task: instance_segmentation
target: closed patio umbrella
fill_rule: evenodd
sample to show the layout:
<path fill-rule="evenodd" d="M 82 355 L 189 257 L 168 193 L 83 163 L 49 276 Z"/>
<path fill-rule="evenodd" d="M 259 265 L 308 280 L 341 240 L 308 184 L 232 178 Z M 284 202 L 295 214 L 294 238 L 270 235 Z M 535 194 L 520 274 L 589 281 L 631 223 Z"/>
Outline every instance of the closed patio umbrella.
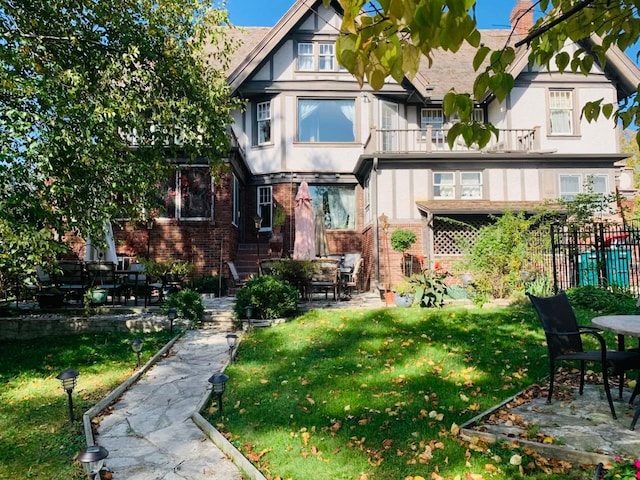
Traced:
<path fill-rule="evenodd" d="M 315 258 L 316 253 L 315 244 L 315 231 L 312 201 L 307 182 L 303 181 L 300 186 L 295 199 L 295 236 L 293 258 L 299 260 L 309 260 Z"/>
<path fill-rule="evenodd" d="M 115 243 L 111 223 L 107 222 L 104 226 L 104 232 L 106 243 L 106 250 L 104 250 L 93 243 L 91 238 L 87 238 L 86 242 L 84 258 L 85 261 L 98 261 L 117 264 L 118 262 Z"/>
<path fill-rule="evenodd" d="M 329 252 L 327 236 L 326 232 L 325 219 L 324 209 L 320 206 L 316 211 L 315 220 L 315 245 L 316 255 L 319 257 L 326 257 Z"/>

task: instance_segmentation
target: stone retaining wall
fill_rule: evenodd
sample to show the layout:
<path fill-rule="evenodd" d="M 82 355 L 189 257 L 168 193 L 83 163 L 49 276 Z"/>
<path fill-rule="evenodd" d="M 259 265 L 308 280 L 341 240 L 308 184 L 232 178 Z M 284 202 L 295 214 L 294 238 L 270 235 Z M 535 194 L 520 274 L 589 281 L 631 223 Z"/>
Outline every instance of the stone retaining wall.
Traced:
<path fill-rule="evenodd" d="M 170 325 L 165 315 L 148 314 L 102 315 L 89 317 L 52 315 L 39 315 L 19 317 L 0 318 L 0 340 L 32 339 L 42 337 L 81 333 L 120 332 L 150 332 L 168 329 Z M 174 321 L 174 327 L 181 325 L 179 320 Z"/>

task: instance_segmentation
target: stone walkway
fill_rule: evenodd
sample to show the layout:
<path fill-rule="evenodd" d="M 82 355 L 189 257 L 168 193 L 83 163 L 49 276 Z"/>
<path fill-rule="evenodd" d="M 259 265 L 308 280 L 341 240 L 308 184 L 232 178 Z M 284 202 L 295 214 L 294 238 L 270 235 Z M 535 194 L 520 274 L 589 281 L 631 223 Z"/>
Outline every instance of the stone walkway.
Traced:
<path fill-rule="evenodd" d="M 228 360 L 227 331 L 221 331 L 218 327 L 187 331 L 172 347 L 173 354 L 163 359 L 149 371 L 119 399 L 109 414 L 102 419 L 95 442 L 107 448 L 109 455 L 106 463 L 114 478 L 119 480 L 194 479 L 232 480 L 243 478 L 239 470 L 204 434 L 189 418 L 210 388 L 208 380 L 213 373 L 223 370 Z"/>

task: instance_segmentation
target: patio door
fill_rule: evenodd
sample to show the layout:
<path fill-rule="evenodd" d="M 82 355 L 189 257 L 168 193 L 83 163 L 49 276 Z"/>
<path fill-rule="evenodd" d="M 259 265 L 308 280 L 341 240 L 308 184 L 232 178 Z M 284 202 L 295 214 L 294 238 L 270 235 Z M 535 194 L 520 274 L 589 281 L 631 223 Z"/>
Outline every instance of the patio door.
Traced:
<path fill-rule="evenodd" d="M 382 101 L 381 104 L 380 117 L 380 122 L 382 134 L 382 151 L 389 152 L 398 151 L 398 104 Z"/>
<path fill-rule="evenodd" d="M 262 218 L 261 228 L 260 231 L 272 231 L 272 215 L 273 207 L 272 186 L 263 186 L 257 188 L 257 215 Z"/>

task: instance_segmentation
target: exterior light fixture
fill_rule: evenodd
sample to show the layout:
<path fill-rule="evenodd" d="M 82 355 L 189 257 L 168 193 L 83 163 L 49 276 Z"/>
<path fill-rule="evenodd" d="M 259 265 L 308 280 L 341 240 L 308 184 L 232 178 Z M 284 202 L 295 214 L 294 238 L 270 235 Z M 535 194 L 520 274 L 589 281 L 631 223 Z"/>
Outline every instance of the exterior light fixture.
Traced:
<path fill-rule="evenodd" d="M 62 387 L 67 393 L 68 397 L 69 413 L 70 421 L 73 422 L 74 420 L 73 407 L 72 392 L 76 385 L 79 372 L 73 369 L 67 369 L 59 374 L 56 378 L 61 382 Z"/>
<path fill-rule="evenodd" d="M 88 476 L 88 478 L 92 480 L 96 478 L 103 466 L 104 460 L 108 457 L 109 453 L 107 449 L 101 446 L 90 446 L 80 452 L 77 456 L 77 460 L 82 463 L 85 472 Z"/>
<path fill-rule="evenodd" d="M 262 223 L 263 219 L 258 215 L 257 215 L 253 217 L 254 223 L 256 230 L 256 248 L 257 260 L 258 266 L 260 262 L 259 253 L 259 238 L 260 230 Z"/>
<path fill-rule="evenodd" d="M 388 217 L 387 215 L 383 213 L 378 218 L 381 228 L 385 231 L 388 229 L 389 225 L 388 221 Z"/>
<path fill-rule="evenodd" d="M 177 309 L 174 307 L 172 307 L 167 310 L 167 317 L 170 322 L 170 333 L 173 333 L 173 327 L 174 321 L 177 317 Z"/>
<path fill-rule="evenodd" d="M 134 353 L 136 353 L 137 359 L 137 363 L 136 367 L 140 367 L 140 355 L 144 341 L 139 338 L 137 338 L 131 341 L 131 347 Z"/>
<path fill-rule="evenodd" d="M 248 327 L 249 331 L 253 327 L 252 322 L 254 307 L 253 305 L 248 305 L 244 307 L 245 313 L 245 315 L 248 320 Z"/>
<path fill-rule="evenodd" d="M 226 339 L 229 347 L 229 354 L 232 359 L 233 356 L 233 352 L 236 346 L 238 341 L 238 336 L 235 334 L 231 333 L 226 335 Z"/>
<path fill-rule="evenodd" d="M 222 407 L 222 395 L 225 390 L 226 384 L 229 378 L 226 374 L 220 372 L 216 373 L 207 380 L 211 383 L 213 387 L 213 391 L 216 395 L 217 399 L 217 404 L 220 415 L 222 415 L 223 408 Z"/>

